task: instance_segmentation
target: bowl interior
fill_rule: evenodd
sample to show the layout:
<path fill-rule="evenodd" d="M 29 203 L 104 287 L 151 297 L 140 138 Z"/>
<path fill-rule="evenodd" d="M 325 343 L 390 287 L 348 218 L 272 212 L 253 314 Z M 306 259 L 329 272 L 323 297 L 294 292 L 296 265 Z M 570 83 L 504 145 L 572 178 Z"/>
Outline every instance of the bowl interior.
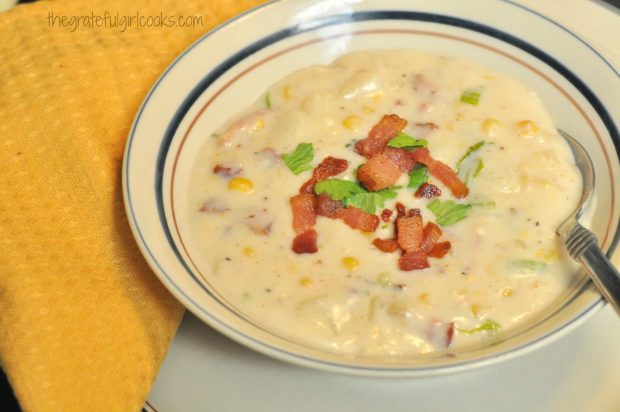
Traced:
<path fill-rule="evenodd" d="M 368 1 L 363 3 L 300 1 L 276 2 L 245 15 L 199 40 L 172 65 L 153 88 L 136 120 L 125 158 L 125 194 L 131 223 L 142 250 L 164 284 L 197 316 L 229 336 L 261 352 L 300 364 L 359 374 L 410 375 L 444 372 L 492 362 L 532 349 L 584 319 L 602 305 L 601 298 L 584 276 L 564 298 L 556 302 L 530 324 L 502 336 L 494 345 L 415 359 L 377 359 L 349 358 L 315 349 L 277 336 L 234 308 L 209 282 L 208 265 L 192 238 L 187 212 L 190 177 L 196 154 L 205 141 L 226 120 L 232 118 L 262 95 L 267 87 L 294 70 L 316 64 L 328 64 L 338 56 L 353 51 L 379 49 L 414 49 L 466 58 L 520 80 L 536 90 L 548 109 L 557 127 L 570 133 L 586 147 L 595 164 L 597 202 L 592 208 L 592 227 L 605 249 L 612 248 L 618 236 L 619 207 L 618 181 L 620 177 L 618 132 L 612 117 L 620 118 L 619 108 L 609 103 L 620 100 L 620 76 L 597 53 L 571 33 L 533 12 L 503 1 L 479 0 L 464 5 L 460 2 L 417 1 L 415 8 L 405 1 Z M 153 186 L 145 187 L 142 176 L 153 176 Z"/>

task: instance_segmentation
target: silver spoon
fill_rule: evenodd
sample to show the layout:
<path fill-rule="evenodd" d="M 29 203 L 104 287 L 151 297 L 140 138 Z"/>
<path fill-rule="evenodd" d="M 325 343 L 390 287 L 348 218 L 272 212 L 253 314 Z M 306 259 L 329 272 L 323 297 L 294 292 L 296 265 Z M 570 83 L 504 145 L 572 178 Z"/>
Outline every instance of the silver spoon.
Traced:
<path fill-rule="evenodd" d="M 620 274 L 612 265 L 599 246 L 596 238 L 592 232 L 580 225 L 578 221 L 590 202 L 595 182 L 595 176 L 592 161 L 583 146 L 575 139 L 559 129 L 559 132 L 569 145 L 574 155 L 576 164 L 581 172 L 583 180 L 583 191 L 578 207 L 558 228 L 556 232 L 564 243 L 570 256 L 581 263 L 587 270 L 590 277 L 607 302 L 611 304 L 618 314 L 620 314 Z"/>

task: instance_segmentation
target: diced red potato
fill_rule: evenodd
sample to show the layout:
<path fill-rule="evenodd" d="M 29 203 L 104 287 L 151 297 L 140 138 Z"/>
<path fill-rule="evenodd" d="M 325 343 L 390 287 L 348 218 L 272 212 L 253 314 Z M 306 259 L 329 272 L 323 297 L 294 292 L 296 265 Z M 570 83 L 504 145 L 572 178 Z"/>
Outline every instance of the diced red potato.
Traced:
<path fill-rule="evenodd" d="M 376 191 L 384 189 L 393 185 L 400 177 L 402 173 L 397 164 L 385 153 L 379 153 L 371 158 L 357 170 L 357 179 L 370 191 Z"/>
<path fill-rule="evenodd" d="M 210 213 L 215 213 L 220 214 L 231 210 L 228 204 L 224 200 L 217 198 L 210 198 L 203 203 L 199 209 L 199 212 Z"/>
<path fill-rule="evenodd" d="M 423 123 L 415 123 L 412 127 L 410 131 L 412 136 L 419 138 L 424 138 L 428 136 L 431 132 L 438 129 L 438 125 L 432 122 L 427 122 Z"/>
<path fill-rule="evenodd" d="M 438 187 L 432 184 L 424 182 L 413 195 L 417 198 L 424 198 L 429 199 L 440 196 L 442 192 Z"/>
<path fill-rule="evenodd" d="M 260 157 L 264 162 L 267 166 L 274 166 L 280 163 L 281 159 L 277 152 L 272 147 L 267 147 L 259 151 L 255 154 Z"/>
<path fill-rule="evenodd" d="M 427 253 L 431 251 L 442 234 L 442 232 L 438 225 L 433 222 L 429 222 L 424 226 L 423 233 L 423 238 L 421 243 L 420 248 L 423 252 Z"/>
<path fill-rule="evenodd" d="M 398 262 L 400 270 L 407 271 L 423 269 L 430 267 L 426 254 L 420 250 L 405 253 L 399 258 L 399 262 Z"/>
<path fill-rule="evenodd" d="M 451 248 L 451 244 L 449 241 L 446 241 L 442 242 L 436 243 L 433 247 L 427 254 L 429 257 L 438 258 L 442 258 L 448 253 Z"/>
<path fill-rule="evenodd" d="M 411 155 L 414 160 L 427 166 L 429 173 L 438 179 L 449 188 L 455 197 L 459 198 L 463 198 L 467 196 L 469 192 L 469 190 L 456 174 L 454 170 L 444 163 L 436 160 L 431 157 L 428 148 L 420 148 L 413 151 Z"/>
<path fill-rule="evenodd" d="M 258 235 L 264 236 L 268 236 L 271 232 L 273 222 L 269 221 L 266 221 L 262 219 L 258 219 L 254 217 L 250 217 L 246 219 L 246 223 L 252 232 Z"/>
<path fill-rule="evenodd" d="M 349 226 L 355 229 L 367 232 L 374 232 L 379 224 L 379 217 L 373 214 L 366 213 L 361 209 L 356 207 L 350 206 L 344 210 L 343 221 Z"/>
<path fill-rule="evenodd" d="M 391 253 L 396 251 L 400 249 L 400 247 L 397 240 L 395 239 L 387 239 L 375 238 L 372 243 L 378 249 L 382 251 L 387 253 Z"/>
<path fill-rule="evenodd" d="M 446 348 L 450 346 L 452 342 L 454 334 L 455 326 L 454 322 L 443 322 L 439 320 L 434 320 L 431 324 L 428 333 L 428 340 L 434 345 L 441 348 Z"/>
<path fill-rule="evenodd" d="M 322 161 L 313 171 L 312 177 L 305 183 L 301 187 L 299 193 L 314 193 L 314 187 L 317 182 L 337 175 L 347 170 L 348 166 L 348 160 L 340 159 L 329 156 Z"/>
<path fill-rule="evenodd" d="M 230 125 L 227 130 L 218 137 L 218 145 L 223 146 L 231 146 L 233 140 L 237 133 L 241 131 L 245 128 L 253 126 L 259 119 L 265 116 L 270 112 L 266 109 L 260 109 L 241 118 Z"/>
<path fill-rule="evenodd" d="M 329 195 L 323 193 L 317 196 L 317 215 L 323 216 L 334 219 L 342 218 L 344 214 L 345 209 L 341 201 L 334 200 L 329 197 Z"/>
<path fill-rule="evenodd" d="M 436 92 L 436 87 L 434 83 L 430 81 L 427 77 L 421 74 L 414 74 L 412 84 L 413 88 L 417 93 L 426 97 L 432 97 Z"/>
<path fill-rule="evenodd" d="M 357 142 L 355 146 L 355 151 L 360 154 L 368 158 L 369 158 L 381 152 L 392 138 L 396 136 L 397 133 L 405 128 L 407 124 L 407 121 L 394 114 L 389 115 L 384 115 L 380 121 L 372 128 L 366 138 Z"/>
<path fill-rule="evenodd" d="M 297 235 L 294 239 L 292 245 L 292 249 L 296 254 L 315 253 L 318 251 L 317 242 L 317 233 L 314 229 L 310 229 L 306 231 Z"/>
<path fill-rule="evenodd" d="M 312 228 L 316 222 L 316 214 L 317 202 L 316 195 L 309 193 L 304 193 L 291 197 L 290 201 L 292 209 L 293 219 L 293 228 L 297 234 L 303 233 Z"/>
<path fill-rule="evenodd" d="M 400 246 L 406 253 L 418 251 L 420 248 L 423 238 L 423 223 L 421 215 L 414 215 L 409 217 L 401 217 L 396 220 L 397 232 L 397 239 Z"/>
<path fill-rule="evenodd" d="M 232 165 L 227 165 L 217 164 L 213 169 L 213 173 L 219 176 L 226 178 L 234 177 L 240 174 L 243 170 L 242 166 Z"/>

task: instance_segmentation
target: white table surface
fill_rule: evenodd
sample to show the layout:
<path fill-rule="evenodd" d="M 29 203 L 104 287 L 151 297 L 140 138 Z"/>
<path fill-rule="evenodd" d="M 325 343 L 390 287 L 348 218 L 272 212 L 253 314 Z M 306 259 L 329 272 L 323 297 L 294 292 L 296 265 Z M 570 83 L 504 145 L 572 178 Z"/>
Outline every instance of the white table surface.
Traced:
<path fill-rule="evenodd" d="M 412 411 L 439 411 L 480 412 L 484 411 L 573 412 L 620 412 L 620 323 L 611 307 L 606 307 L 590 320 L 567 335 L 536 351 L 498 365 L 454 375 L 422 379 L 387 380 L 342 376 L 289 365 L 256 353 L 219 334 L 189 313 L 185 315 L 148 399 L 147 408 L 161 412 L 176 411 L 274 411 L 340 411 L 345 412 L 384 411 L 389 412 Z M 521 0 L 522 4 L 547 15 L 572 30 L 595 47 L 616 66 L 620 69 L 620 11 L 598 0 Z M 620 267 L 620 252 L 614 258 L 615 267 Z"/>

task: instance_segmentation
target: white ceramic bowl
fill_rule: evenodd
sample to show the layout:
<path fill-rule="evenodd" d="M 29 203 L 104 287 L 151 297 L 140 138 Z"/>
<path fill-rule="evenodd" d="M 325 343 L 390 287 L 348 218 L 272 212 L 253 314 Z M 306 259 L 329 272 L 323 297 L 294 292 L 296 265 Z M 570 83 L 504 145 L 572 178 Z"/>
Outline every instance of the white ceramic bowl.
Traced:
<path fill-rule="evenodd" d="M 127 211 L 134 235 L 147 260 L 164 285 L 195 315 L 219 331 L 253 349 L 286 361 L 333 371 L 376 376 L 416 376 L 458 371 L 507 359 L 540 346 L 585 320 L 604 304 L 600 296 L 587 281 L 525 327 L 512 331 L 492 346 L 454 353 L 386 363 L 378 359 L 353 358 L 322 351 L 280 337 L 252 322 L 229 306 L 199 273 L 194 263 L 195 248 L 189 230 L 186 212 L 189 178 L 195 154 L 206 138 L 227 119 L 231 118 L 258 98 L 268 86 L 294 70 L 313 64 L 327 64 L 341 54 L 364 49 L 410 48 L 464 57 L 519 79 L 535 89 L 548 108 L 557 126 L 575 136 L 588 150 L 596 166 L 596 194 L 598 198 L 592 227 L 606 250 L 613 251 L 619 238 L 620 204 L 620 138 L 616 123 L 620 116 L 620 73 L 583 40 L 548 18 L 511 2 L 499 0 L 440 1 L 382 0 L 352 1 L 283 0 L 270 3 L 239 16 L 202 37 L 175 60 L 152 88 L 138 113 L 127 144 L 123 173 L 123 185 Z"/>

